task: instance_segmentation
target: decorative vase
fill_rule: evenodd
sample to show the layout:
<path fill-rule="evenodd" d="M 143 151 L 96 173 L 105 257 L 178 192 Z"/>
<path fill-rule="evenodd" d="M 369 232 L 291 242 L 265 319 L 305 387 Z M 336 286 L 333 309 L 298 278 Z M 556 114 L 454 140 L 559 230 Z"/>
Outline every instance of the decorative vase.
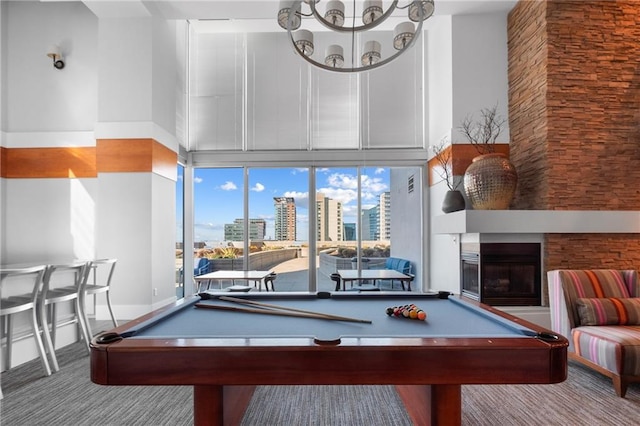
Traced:
<path fill-rule="evenodd" d="M 464 186 L 465 192 L 474 209 L 483 210 L 504 210 L 508 209 L 514 195 L 517 184 L 517 174 L 515 168 L 506 157 L 503 153 L 492 153 L 475 157 L 470 165 L 465 172 L 464 177 Z"/>
<path fill-rule="evenodd" d="M 442 206 L 442 212 L 449 213 L 457 211 L 464 210 L 466 206 L 466 203 L 463 194 L 458 190 L 449 190 L 445 195 Z"/>

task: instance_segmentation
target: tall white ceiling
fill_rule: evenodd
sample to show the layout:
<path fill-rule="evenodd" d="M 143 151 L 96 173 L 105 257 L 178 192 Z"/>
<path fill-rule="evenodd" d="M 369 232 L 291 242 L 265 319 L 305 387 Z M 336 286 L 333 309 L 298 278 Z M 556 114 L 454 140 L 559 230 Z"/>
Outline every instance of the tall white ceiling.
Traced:
<path fill-rule="evenodd" d="M 157 9 L 166 19 L 245 19 L 249 20 L 264 19 L 275 19 L 280 0 L 138 0 L 82 0 L 98 17 L 137 16 L 148 13 L 147 9 Z M 448 15 L 490 13 L 509 10 L 516 4 L 518 0 L 435 0 L 435 15 Z M 407 0 L 400 0 L 400 4 L 406 4 Z M 345 4 L 349 4 L 350 0 L 344 0 Z M 364 0 L 355 0 L 360 3 Z"/>

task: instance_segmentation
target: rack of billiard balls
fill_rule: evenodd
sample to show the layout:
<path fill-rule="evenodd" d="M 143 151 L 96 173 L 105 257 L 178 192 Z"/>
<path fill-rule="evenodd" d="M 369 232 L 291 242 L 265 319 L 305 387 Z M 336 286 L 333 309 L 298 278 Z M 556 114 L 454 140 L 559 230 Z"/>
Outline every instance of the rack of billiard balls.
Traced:
<path fill-rule="evenodd" d="M 387 315 L 401 318 L 414 319 L 424 321 L 427 317 L 426 312 L 419 308 L 414 304 L 410 304 L 408 305 L 389 307 L 386 310 Z"/>

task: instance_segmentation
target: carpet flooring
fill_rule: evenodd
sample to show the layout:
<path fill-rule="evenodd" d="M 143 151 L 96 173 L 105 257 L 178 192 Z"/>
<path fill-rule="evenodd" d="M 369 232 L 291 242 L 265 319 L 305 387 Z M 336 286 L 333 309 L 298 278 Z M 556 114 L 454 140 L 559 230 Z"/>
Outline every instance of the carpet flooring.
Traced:
<path fill-rule="evenodd" d="M 192 425 L 192 389 L 188 387 L 106 387 L 91 383 L 89 377 L 89 357 L 80 343 L 59 350 L 61 371 L 49 377 L 43 377 L 39 362 L 32 361 L 2 374 L 3 399 L 0 403 L 0 424 L 4 426 L 141 425 Z M 640 385 L 631 385 L 624 399 L 616 397 L 610 380 L 577 364 L 570 364 L 568 381 L 553 385 L 536 385 L 462 386 L 463 425 L 493 425 L 572 426 L 621 425 L 637 424 L 640 417 Z M 402 426 L 411 424 L 393 387 L 387 386 L 263 386 L 256 389 L 241 426 L 309 425 Z"/>

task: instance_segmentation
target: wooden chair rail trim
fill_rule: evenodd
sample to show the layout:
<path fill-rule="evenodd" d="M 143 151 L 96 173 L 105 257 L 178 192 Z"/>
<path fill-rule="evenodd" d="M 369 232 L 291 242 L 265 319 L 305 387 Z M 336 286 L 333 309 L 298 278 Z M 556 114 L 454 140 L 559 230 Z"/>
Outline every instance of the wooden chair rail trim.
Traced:
<path fill-rule="evenodd" d="M 173 151 L 153 139 L 106 139 L 96 140 L 96 147 L 58 147 L 36 148 L 10 148 L 0 147 L 0 177 L 7 178 L 95 178 L 100 173 L 113 173 L 150 172 L 173 180 L 177 180 L 177 154 Z"/>

